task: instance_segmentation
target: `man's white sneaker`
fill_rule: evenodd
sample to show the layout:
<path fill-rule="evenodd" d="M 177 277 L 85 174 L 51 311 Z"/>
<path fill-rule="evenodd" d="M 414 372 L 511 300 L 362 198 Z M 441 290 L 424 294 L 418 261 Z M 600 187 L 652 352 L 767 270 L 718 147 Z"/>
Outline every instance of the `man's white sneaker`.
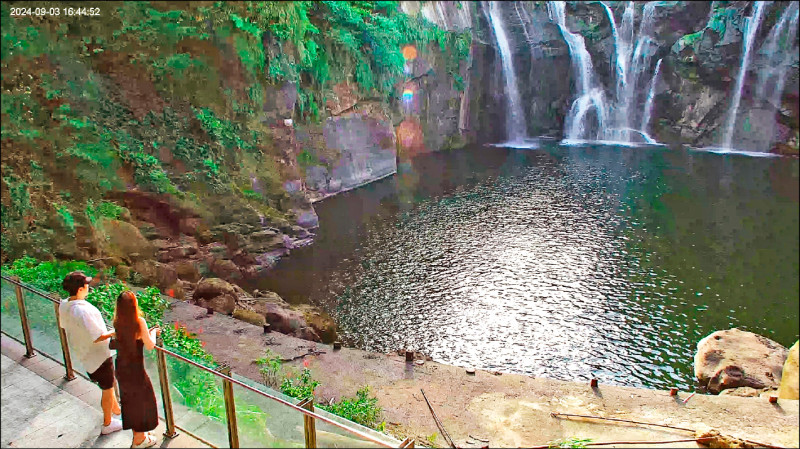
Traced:
<path fill-rule="evenodd" d="M 122 430 L 123 425 L 121 420 L 112 418 L 110 424 L 102 427 L 101 434 L 106 435 L 117 431 Z"/>

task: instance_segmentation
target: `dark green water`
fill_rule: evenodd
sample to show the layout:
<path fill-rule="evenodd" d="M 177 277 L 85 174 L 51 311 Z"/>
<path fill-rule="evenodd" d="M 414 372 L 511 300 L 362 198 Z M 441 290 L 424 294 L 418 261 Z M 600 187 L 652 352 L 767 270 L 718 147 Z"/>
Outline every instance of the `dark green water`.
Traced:
<path fill-rule="evenodd" d="M 766 336 L 788 347 L 798 338 L 799 297 L 798 160 L 727 155 L 656 148 L 631 148 L 607 146 L 565 147 L 553 146 L 528 151 L 488 147 L 421 156 L 400 165 L 396 176 L 317 204 L 321 228 L 314 245 L 292 252 L 258 287 L 272 289 L 291 302 L 309 302 L 324 306 L 336 317 L 346 340 L 364 349 L 388 351 L 406 347 L 421 351 L 444 363 L 571 380 L 598 378 L 605 383 L 656 388 L 692 387 L 692 360 L 698 340 L 714 331 L 737 326 Z"/>

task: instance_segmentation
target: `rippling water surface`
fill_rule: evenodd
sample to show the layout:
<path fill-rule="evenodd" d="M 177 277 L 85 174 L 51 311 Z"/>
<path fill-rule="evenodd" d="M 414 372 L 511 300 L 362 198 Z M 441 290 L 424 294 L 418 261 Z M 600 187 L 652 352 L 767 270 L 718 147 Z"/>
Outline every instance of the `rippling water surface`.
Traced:
<path fill-rule="evenodd" d="M 571 380 L 599 379 L 614 384 L 660 388 L 692 386 L 692 357 L 698 340 L 714 330 L 738 326 L 767 336 L 788 347 L 798 338 L 798 161 L 647 148 L 599 147 L 564 148 L 555 145 L 534 150 L 483 147 L 443 154 L 425 155 L 399 164 L 398 175 L 317 204 L 321 227 L 315 245 L 292 252 L 258 287 L 274 289 L 290 302 L 312 302 L 328 309 L 340 325 L 344 339 L 360 347 L 387 352 L 406 347 L 427 353 L 435 360 L 451 364 Z"/>

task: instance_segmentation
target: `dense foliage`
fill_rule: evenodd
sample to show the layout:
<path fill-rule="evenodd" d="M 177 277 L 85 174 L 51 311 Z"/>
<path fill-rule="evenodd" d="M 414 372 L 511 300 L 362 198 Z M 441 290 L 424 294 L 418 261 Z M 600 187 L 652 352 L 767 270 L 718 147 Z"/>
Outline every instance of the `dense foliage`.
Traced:
<path fill-rule="evenodd" d="M 458 63 L 468 56 L 470 35 L 444 31 L 422 18 L 399 12 L 399 2 L 378 1 L 218 2 L 177 3 L 144 1 L 119 3 L 40 2 L 39 7 L 97 7 L 102 11 L 102 20 L 76 16 L 11 17 L 9 3 L 0 4 L 2 27 L 2 247 L 5 258 L 36 254 L 34 248 L 57 248 L 59 238 L 73 236 L 82 226 L 97 227 L 97 207 L 110 192 L 138 189 L 166 195 L 214 221 L 213 201 L 240 205 L 275 221 L 290 213 L 289 198 L 281 187 L 284 180 L 298 178 L 293 160 L 285 160 L 264 117 L 279 88 L 289 81 L 298 91 L 293 116 L 298 121 L 323 119 L 325 101 L 335 83 L 352 81 L 362 97 L 379 98 L 386 106 L 398 100 L 397 84 L 403 80 L 402 45 L 411 44 L 423 51 L 429 46 L 443 50 L 447 69 L 457 82 Z"/>

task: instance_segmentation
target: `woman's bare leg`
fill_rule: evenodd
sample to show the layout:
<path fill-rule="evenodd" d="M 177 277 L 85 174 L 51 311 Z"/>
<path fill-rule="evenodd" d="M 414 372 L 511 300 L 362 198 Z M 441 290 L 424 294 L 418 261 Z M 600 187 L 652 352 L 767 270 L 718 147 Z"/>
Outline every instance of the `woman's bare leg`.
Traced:
<path fill-rule="evenodd" d="M 114 396 L 113 389 L 107 389 L 102 391 L 101 400 L 101 406 L 103 413 L 103 425 L 106 426 L 110 425 L 112 416 L 112 411 L 113 405 L 117 402 Z"/>
<path fill-rule="evenodd" d="M 142 443 L 146 437 L 146 433 L 133 431 L 133 445 L 137 445 Z"/>

